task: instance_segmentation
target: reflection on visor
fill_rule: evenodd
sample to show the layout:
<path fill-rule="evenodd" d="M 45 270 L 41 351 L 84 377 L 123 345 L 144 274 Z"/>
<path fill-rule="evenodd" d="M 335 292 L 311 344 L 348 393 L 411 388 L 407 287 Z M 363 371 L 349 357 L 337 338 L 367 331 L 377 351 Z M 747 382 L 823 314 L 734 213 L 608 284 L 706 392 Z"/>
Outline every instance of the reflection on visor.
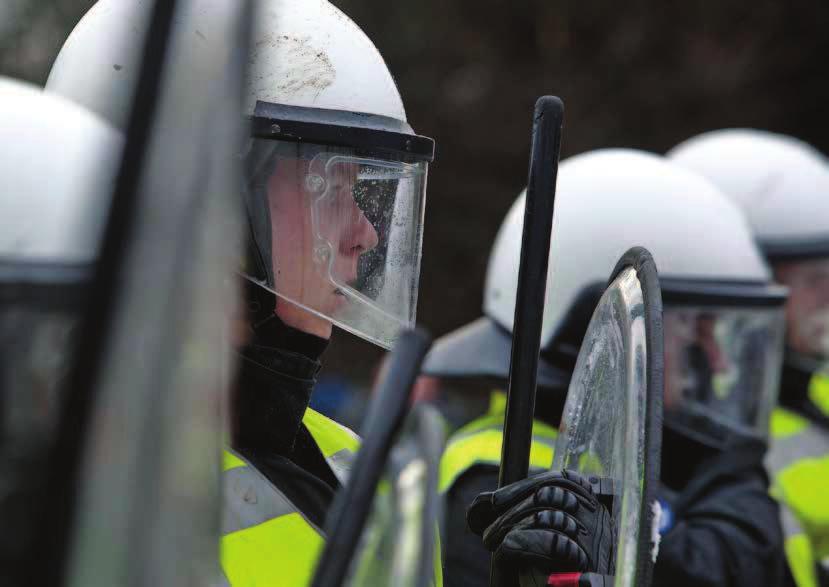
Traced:
<path fill-rule="evenodd" d="M 19 574 L 30 558 L 30 550 L 36 546 L 38 524 L 33 523 L 43 508 L 44 499 L 47 495 L 47 475 L 50 452 L 57 430 L 63 384 L 70 366 L 72 345 L 78 319 L 70 312 L 32 307 L 25 303 L 8 303 L 0 309 L 0 447 L 0 517 L 9 536 L 0 550 L 0 584 L 5 579 L 16 584 L 10 577 L 20 581 L 25 574 Z"/>
<path fill-rule="evenodd" d="M 317 244 L 327 251 L 324 257 L 329 261 L 328 266 L 321 264 L 321 270 L 339 285 L 376 301 L 383 289 L 385 274 L 385 263 L 389 256 L 389 243 L 393 240 L 392 221 L 398 228 L 405 226 L 405 218 L 394 218 L 395 209 L 401 214 L 400 206 L 394 206 L 395 200 L 405 201 L 413 197 L 414 184 L 419 177 L 419 171 L 415 166 L 336 156 L 328 160 L 324 176 L 309 175 L 309 183 L 315 186 L 324 186 L 319 196 L 313 200 L 312 215 Z M 338 251 L 342 258 L 354 253 L 359 256 L 355 267 L 345 263 L 335 264 Z"/>
<path fill-rule="evenodd" d="M 675 307 L 664 309 L 665 344 L 665 414 L 686 412 L 705 413 L 713 420 L 732 428 L 741 429 L 765 436 L 771 411 L 776 401 L 782 357 L 783 319 L 782 308 L 742 309 L 718 307 Z"/>
<path fill-rule="evenodd" d="M 249 204 L 249 213 L 268 214 L 270 234 L 256 237 L 257 243 L 271 242 L 270 259 L 274 273 L 264 285 L 276 293 L 282 300 L 385 347 L 390 347 L 400 329 L 414 324 L 421 254 L 422 228 L 427 165 L 365 157 L 346 149 L 324 151 L 318 146 L 296 143 L 286 150 L 278 148 L 264 179 L 249 181 L 254 193 L 247 196 L 264 201 L 264 205 Z M 289 312 L 283 302 L 282 311 Z M 258 223 L 251 219 L 252 228 Z"/>
<path fill-rule="evenodd" d="M 75 347 L 72 343 L 78 321 L 78 315 L 59 311 L 42 310 L 20 306 L 5 307 L 0 314 L 0 347 L 3 351 L 0 363 L 0 386 L 4 420 L 2 424 L 3 439 L 17 441 L 25 445 L 45 446 L 53 433 L 59 405 L 59 391 L 68 371 L 71 356 L 69 350 Z"/>

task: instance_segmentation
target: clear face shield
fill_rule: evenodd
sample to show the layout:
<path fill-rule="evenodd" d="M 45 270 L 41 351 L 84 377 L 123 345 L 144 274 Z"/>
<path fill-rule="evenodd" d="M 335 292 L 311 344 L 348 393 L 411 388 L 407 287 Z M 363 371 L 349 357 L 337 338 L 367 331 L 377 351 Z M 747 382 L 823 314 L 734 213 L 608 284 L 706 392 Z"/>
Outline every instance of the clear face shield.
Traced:
<path fill-rule="evenodd" d="M 331 323 L 388 349 L 402 328 L 414 326 L 418 289 L 428 161 L 384 151 L 266 138 L 253 139 L 249 152 L 246 202 L 260 267 L 256 270 L 247 269 L 246 276 L 277 295 L 277 314 L 289 325 L 324 336 Z"/>
<path fill-rule="evenodd" d="M 782 307 L 739 308 L 723 306 L 681 306 L 666 306 L 664 313 L 665 396 L 664 405 L 666 421 L 682 419 L 699 432 L 706 422 L 720 425 L 724 428 L 766 438 L 771 411 L 777 400 L 783 348 L 784 320 Z"/>
<path fill-rule="evenodd" d="M 797 261 L 782 261 L 774 265 L 775 275 L 778 281 L 789 288 L 789 299 L 786 305 L 786 343 L 789 348 L 799 354 L 815 358 L 823 362 L 829 362 L 829 258 L 824 257 Z"/>
<path fill-rule="evenodd" d="M 78 321 L 78 315 L 65 312 L 48 310 L 17 305 L 4 307 L 0 312 L 0 346 L 3 350 L 4 357 L 0 366 L 0 381 L 2 381 L 3 431 L 4 440 L 19 441 L 24 444 L 39 445 L 45 444 L 52 435 L 59 402 L 59 390 L 66 376 L 70 364 L 72 344 Z"/>
<path fill-rule="evenodd" d="M 72 362 L 87 276 L 85 270 L 79 268 L 29 269 L 20 265 L 11 265 L 10 273 L 20 274 L 21 278 L 0 281 L 0 404 L 0 444 L 6 457 L 12 452 L 21 455 L 36 455 L 49 446 L 54 434 L 61 401 L 61 390 Z M 46 282 L 57 275 L 65 275 L 65 283 Z M 43 284 L 37 280 L 37 275 L 44 275 Z"/>

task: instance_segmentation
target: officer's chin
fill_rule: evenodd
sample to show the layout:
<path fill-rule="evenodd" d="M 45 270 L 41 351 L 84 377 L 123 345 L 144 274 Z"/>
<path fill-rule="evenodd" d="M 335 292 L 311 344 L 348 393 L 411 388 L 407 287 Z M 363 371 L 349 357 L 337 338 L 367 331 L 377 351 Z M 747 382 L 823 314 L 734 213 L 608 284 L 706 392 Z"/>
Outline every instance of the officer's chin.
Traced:
<path fill-rule="evenodd" d="M 328 320 L 320 316 L 294 304 L 280 300 L 277 304 L 276 313 L 280 320 L 288 326 L 295 329 L 320 338 L 330 339 L 332 332 L 332 323 Z M 332 293 L 330 298 L 340 299 Z"/>

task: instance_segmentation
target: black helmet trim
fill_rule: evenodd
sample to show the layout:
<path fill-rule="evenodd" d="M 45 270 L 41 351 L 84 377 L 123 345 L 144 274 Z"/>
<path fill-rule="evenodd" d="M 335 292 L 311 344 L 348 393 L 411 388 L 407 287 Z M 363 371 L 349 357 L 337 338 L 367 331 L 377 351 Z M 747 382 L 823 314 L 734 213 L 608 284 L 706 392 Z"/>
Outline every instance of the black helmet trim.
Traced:
<path fill-rule="evenodd" d="M 802 260 L 812 258 L 829 257 L 829 236 L 822 236 L 794 241 L 792 240 L 781 241 L 777 240 L 766 240 L 758 242 L 760 248 L 769 261 L 773 262 L 795 260 Z"/>
<path fill-rule="evenodd" d="M 764 282 L 741 282 L 675 278 L 659 276 L 664 306 L 691 305 L 714 306 L 759 307 L 780 307 L 785 303 L 788 293 L 786 287 Z M 570 373 L 575 367 L 575 363 L 589 322 L 607 284 L 598 281 L 585 286 L 576 297 L 547 347 L 541 350 L 541 357 L 547 364 Z"/>
<path fill-rule="evenodd" d="M 353 148 L 380 158 L 391 156 L 404 162 L 433 161 L 435 144 L 433 139 L 416 134 L 406 122 L 380 115 L 338 110 L 292 106 L 258 101 L 253 114 L 251 136 L 259 138 Z"/>
<path fill-rule="evenodd" d="M 0 286 L 4 287 L 10 284 L 53 285 L 57 286 L 88 282 L 93 274 L 94 264 L 86 262 L 71 263 L 61 262 L 38 261 L 14 259 L 12 260 L 0 258 Z"/>
<path fill-rule="evenodd" d="M 64 309 L 77 310 L 83 302 L 91 281 L 94 265 L 90 263 L 60 264 L 62 263 L 9 261 L 0 260 L 0 305 L 12 305 L 21 303 L 51 309 Z"/>
<path fill-rule="evenodd" d="M 773 283 L 750 281 L 719 281 L 692 279 L 674 278 L 662 276 L 660 279 L 662 287 L 662 294 L 665 305 L 706 305 L 750 307 L 778 307 L 784 304 L 788 295 L 788 290 L 784 287 Z"/>

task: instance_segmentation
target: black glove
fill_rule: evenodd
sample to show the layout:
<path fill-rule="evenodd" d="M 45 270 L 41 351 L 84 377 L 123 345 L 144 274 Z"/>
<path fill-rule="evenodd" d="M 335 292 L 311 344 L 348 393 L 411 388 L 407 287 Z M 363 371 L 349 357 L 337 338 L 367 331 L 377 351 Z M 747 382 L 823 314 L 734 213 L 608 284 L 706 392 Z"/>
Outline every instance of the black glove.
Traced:
<path fill-rule="evenodd" d="M 467 522 L 472 531 L 483 538 L 484 546 L 493 553 L 496 563 L 514 571 L 525 570 L 529 567 L 542 573 L 589 572 L 612 575 L 614 570 L 615 536 L 613 521 L 609 511 L 596 497 L 588 480 L 574 472 L 566 470 L 561 472 L 548 472 L 514 483 L 496 491 L 478 494 L 467 512 Z"/>

